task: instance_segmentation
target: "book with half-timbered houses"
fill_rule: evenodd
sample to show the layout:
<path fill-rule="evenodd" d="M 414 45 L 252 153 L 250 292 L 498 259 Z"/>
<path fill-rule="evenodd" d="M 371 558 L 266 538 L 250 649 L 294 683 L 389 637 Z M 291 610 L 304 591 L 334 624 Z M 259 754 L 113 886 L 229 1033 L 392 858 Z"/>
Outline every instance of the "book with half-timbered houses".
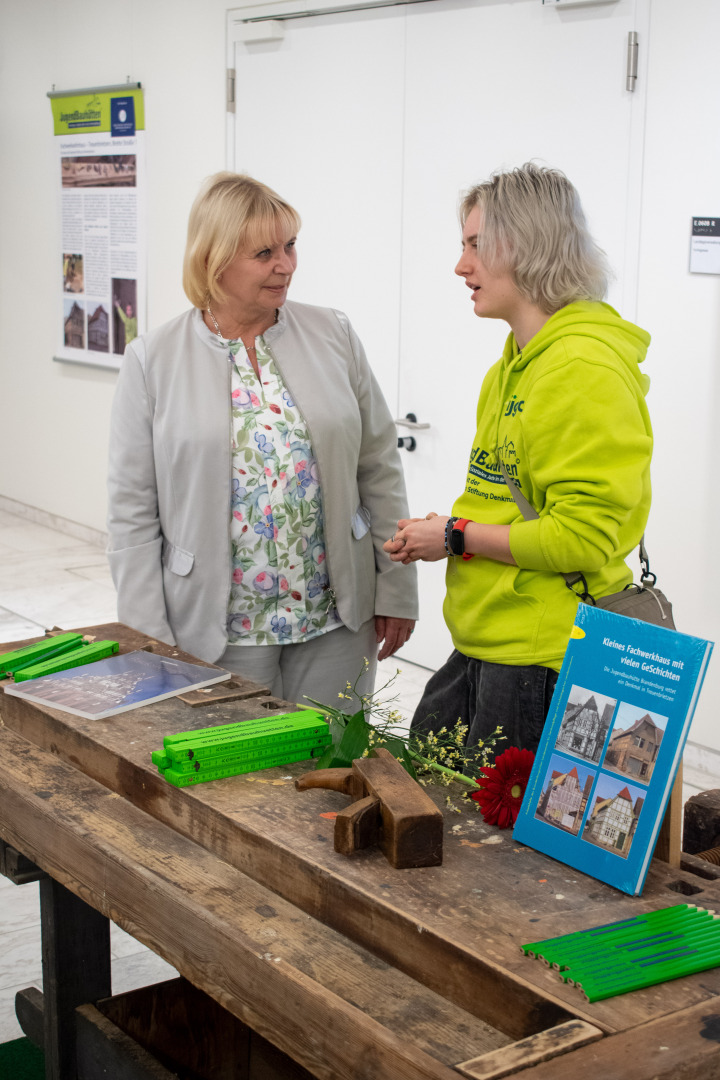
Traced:
<path fill-rule="evenodd" d="M 580 604 L 514 832 L 513 838 L 633 895 L 641 892 L 713 647 L 712 642 L 622 616 L 587 604 Z"/>

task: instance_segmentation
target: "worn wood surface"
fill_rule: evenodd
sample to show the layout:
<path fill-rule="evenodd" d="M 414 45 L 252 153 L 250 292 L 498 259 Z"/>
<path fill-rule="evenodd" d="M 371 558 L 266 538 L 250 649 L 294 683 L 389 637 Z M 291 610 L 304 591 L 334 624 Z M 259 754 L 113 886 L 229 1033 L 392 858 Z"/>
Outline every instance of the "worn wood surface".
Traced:
<path fill-rule="evenodd" d="M 99 1011 L 170 1070 L 203 1078 L 210 1077 L 214 1080 L 249 1080 L 249 1065 L 251 1029 L 186 980 L 178 978 L 125 993 L 96 1003 Z"/>
<path fill-rule="evenodd" d="M 681 862 L 683 819 L 683 765 L 681 759 L 658 837 L 654 854 L 656 859 L 660 859 L 674 868 L 680 868 Z"/>
<path fill-rule="evenodd" d="M 109 921 L 101 912 L 84 904 L 75 893 L 51 877 L 47 876 L 40 881 L 40 904 L 42 940 L 44 1049 L 47 1080 L 69 1080 L 76 1074 L 75 1041 L 67 1037 L 67 1032 L 74 1024 L 74 1012 L 77 1006 L 109 995 L 111 990 L 110 934 Z"/>
<path fill-rule="evenodd" d="M 376 1080 L 452 1080 L 454 1064 L 509 1042 L 504 1036 L 257 884 L 236 869 L 90 779 L 79 780 L 77 771 L 6 730 L 0 730 L 0 753 L 5 764 L 0 776 L 0 834 L 83 900 L 164 956 L 182 975 L 322 1080 L 357 1080 L 357 1061 L 371 1059 Z"/>
<path fill-rule="evenodd" d="M 174 699 L 99 721 L 88 721 L 3 696 L 0 712 L 8 728 L 49 752 L 58 768 L 70 764 L 76 789 L 79 775 L 100 781 L 126 814 L 137 808 L 154 827 L 166 822 L 177 844 L 190 837 L 201 857 L 220 856 L 228 874 L 242 872 L 243 890 L 260 887 L 270 908 L 286 902 L 314 927 L 341 932 L 345 948 L 359 949 L 364 965 L 375 963 L 385 976 L 405 973 L 455 1006 L 455 1034 L 466 1028 L 465 1016 L 477 1016 L 512 1039 L 520 1039 L 578 1017 L 606 1032 L 624 1032 L 670 1016 L 686 1003 L 712 1014 L 719 1004 L 720 972 L 713 971 L 592 1005 L 536 961 L 523 958 L 518 945 L 690 899 L 703 906 L 720 908 L 720 882 L 653 862 L 642 898 L 632 898 L 514 842 L 509 834 L 484 825 L 479 815 L 444 813 L 445 855 L 443 867 L 393 871 L 379 852 L 368 851 L 348 860 L 332 851 L 333 815 L 347 805 L 347 795 L 319 790 L 296 793 L 292 781 L 308 767 L 302 763 L 180 790 L 165 783 L 150 762 L 150 752 L 160 747 L 165 734 L 262 715 L 258 706 L 273 709 L 272 698 L 242 700 L 194 711 Z M 132 889 L 124 883 L 130 908 L 117 921 L 179 966 L 174 950 L 166 954 L 158 927 L 150 916 L 151 930 L 134 921 Z M 138 648 L 148 639 L 119 627 L 82 628 L 120 639 L 127 648 Z M 492 1051 L 492 1033 L 486 1031 L 487 1041 L 478 1051 L 446 1056 L 441 1068 Z M 306 948 L 323 946 L 320 940 L 299 945 L 293 954 L 299 969 L 307 960 Z M 349 1022 L 343 1007 L 336 1009 L 333 998 L 333 1033 Z M 389 1031 L 402 1031 L 408 1015 L 384 1017 Z M 246 1021 L 251 1007 L 240 993 L 233 1011 Z M 191 941 L 182 954 L 190 970 L 199 959 Z M 318 1058 L 301 1059 L 318 1076 L 346 1074 L 318 1071 Z M 528 1080 L 548 1076 L 540 1065 L 524 1070 Z M 442 807 L 446 789 L 431 790 L 434 801 Z M 195 893 L 198 934 L 206 934 Z M 421 1053 L 431 1053 L 420 1031 L 417 1044 Z M 586 1071 L 589 1077 L 616 1077 L 612 1072 Z M 153 648 L 182 656 L 178 651 L 153 643 Z M 20 846 L 33 859 L 36 849 Z M 200 962 L 199 987 L 206 970 Z M 221 978 L 220 1001 L 227 991 Z M 348 993 L 337 996 L 347 1007 Z M 134 873 L 146 874 L 142 862 Z M 204 895 L 214 914 L 212 897 Z M 266 977 L 254 970 L 258 983 Z"/>
<path fill-rule="evenodd" d="M 103 1078 L 110 1080 L 178 1080 L 178 1072 L 167 1069 L 133 1039 L 115 1025 L 92 1005 L 78 1007 L 74 1019 L 77 1032 L 77 1080 L 99 1080 Z"/>
<path fill-rule="evenodd" d="M 21 885 L 40 880 L 44 877 L 44 873 L 21 853 L 0 840 L 0 874 L 6 877 L 16 885 Z"/>
<path fill-rule="evenodd" d="M 193 707 L 201 707 L 222 702 L 267 697 L 271 696 L 269 688 L 261 686 L 237 675 L 233 675 L 229 680 L 178 695 L 179 700 Z"/>
<path fill-rule="evenodd" d="M 98 1010 L 166 1066 L 184 1077 L 189 1074 L 202 1080 L 311 1080 L 311 1074 L 268 1043 L 207 995 L 182 977 L 122 994 L 97 1003 Z"/>
<path fill-rule="evenodd" d="M 88 720 L 3 696 L 0 712 L 7 726 L 67 762 L 224 859 L 261 884 L 429 986 L 438 993 L 518 1039 L 577 1016 L 608 1031 L 621 1030 L 673 1011 L 678 1003 L 677 983 L 590 1005 L 542 966 L 521 956 L 520 944 L 621 918 L 690 898 L 701 905 L 720 909 L 719 884 L 652 862 L 643 896 L 635 899 L 512 841 L 510 834 L 485 825 L 478 813 L 445 814 L 444 866 L 394 872 L 379 851 L 360 852 L 351 861 L 333 851 L 334 820 L 326 815 L 347 805 L 347 796 L 320 790 L 296 793 L 292 780 L 308 768 L 301 763 L 179 790 L 166 783 L 149 760 L 151 751 L 160 747 L 165 734 L 258 716 L 257 699 L 193 710 L 172 699 L 100 721 Z M 720 993 L 720 970 L 682 980 L 688 1002 L 708 1000 Z M 136 648 L 147 638 L 114 625 L 80 629 L 120 640 L 123 647 Z M 434 801 L 442 807 L 447 789 L 430 789 Z M 485 989 L 480 1000 L 475 989 L 479 981 Z M 178 651 L 154 642 L 172 656 Z"/>
<path fill-rule="evenodd" d="M 15 993 L 15 1011 L 18 1022 L 25 1036 L 41 1050 L 44 1046 L 44 1003 L 42 991 L 32 986 Z"/>
<path fill-rule="evenodd" d="M 720 1075 L 720 1011 L 714 1006 L 702 1003 L 680 1010 L 673 1015 L 649 1022 L 637 1028 L 610 1036 L 568 1054 L 545 1062 L 520 1073 L 520 1080 L 629 1080 L 717 1080 Z M 623 1001 L 633 995 L 625 995 Z"/>
<path fill-rule="evenodd" d="M 499 1080 L 503 1077 L 516 1074 L 532 1065 L 554 1058 L 602 1038 L 604 1033 L 598 1028 L 579 1020 L 574 1020 L 527 1038 L 468 1062 L 461 1063 L 456 1066 L 458 1072 L 469 1080 Z"/>

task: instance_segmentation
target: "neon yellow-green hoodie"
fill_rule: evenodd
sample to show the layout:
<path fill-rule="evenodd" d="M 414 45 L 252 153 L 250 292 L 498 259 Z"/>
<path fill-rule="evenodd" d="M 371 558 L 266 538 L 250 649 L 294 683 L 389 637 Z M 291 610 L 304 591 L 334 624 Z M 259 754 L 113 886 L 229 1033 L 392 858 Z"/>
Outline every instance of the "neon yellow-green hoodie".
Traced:
<path fill-rule="evenodd" d="M 454 504 L 453 515 L 481 522 L 510 524 L 510 547 L 517 567 L 477 557 L 467 560 L 449 558 L 444 614 L 456 648 L 465 655 L 509 665 L 539 664 L 559 670 L 578 603 L 559 573 L 583 571 L 593 597 L 618 591 L 633 578 L 624 558 L 637 546 L 645 528 L 651 500 L 650 467 L 653 439 L 645 397 L 650 381 L 639 369 L 651 339 L 644 330 L 622 319 L 607 303 L 575 302 L 555 312 L 520 353 L 511 333 L 502 357 L 487 374 L 479 397 L 476 434 L 471 454 L 465 491 Z M 496 465 L 497 453 L 541 517 L 533 521 L 524 521 Z"/>

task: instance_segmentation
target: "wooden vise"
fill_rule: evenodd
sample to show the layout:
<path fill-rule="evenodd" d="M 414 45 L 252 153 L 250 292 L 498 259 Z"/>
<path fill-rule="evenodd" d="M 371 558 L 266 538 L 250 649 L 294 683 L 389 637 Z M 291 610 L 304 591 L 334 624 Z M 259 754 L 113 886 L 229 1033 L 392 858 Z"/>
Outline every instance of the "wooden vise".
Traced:
<path fill-rule="evenodd" d="M 353 802 L 337 814 L 334 835 L 334 850 L 346 855 L 377 844 L 395 869 L 442 865 L 443 825 L 442 813 L 390 752 L 381 747 L 372 751 L 372 756 L 355 760 L 350 768 L 335 768 L 316 770 L 304 774 L 295 781 L 295 789 L 324 788 L 349 794 Z"/>

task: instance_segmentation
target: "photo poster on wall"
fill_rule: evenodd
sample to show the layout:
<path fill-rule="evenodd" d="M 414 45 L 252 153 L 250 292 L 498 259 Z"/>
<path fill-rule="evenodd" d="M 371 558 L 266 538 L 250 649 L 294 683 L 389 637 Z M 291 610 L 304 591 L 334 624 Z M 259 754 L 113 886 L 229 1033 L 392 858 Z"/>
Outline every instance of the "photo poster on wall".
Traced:
<path fill-rule="evenodd" d="M 713 648 L 711 642 L 581 603 L 575 621 L 512 838 L 543 852 L 633 896 L 641 893 Z"/>
<path fill-rule="evenodd" d="M 55 359 L 118 369 L 127 343 L 146 330 L 146 191 L 144 95 L 138 83 L 119 86 L 50 93 L 56 151 L 55 162 L 60 220 L 60 247 L 56 250 L 58 337 Z"/>

